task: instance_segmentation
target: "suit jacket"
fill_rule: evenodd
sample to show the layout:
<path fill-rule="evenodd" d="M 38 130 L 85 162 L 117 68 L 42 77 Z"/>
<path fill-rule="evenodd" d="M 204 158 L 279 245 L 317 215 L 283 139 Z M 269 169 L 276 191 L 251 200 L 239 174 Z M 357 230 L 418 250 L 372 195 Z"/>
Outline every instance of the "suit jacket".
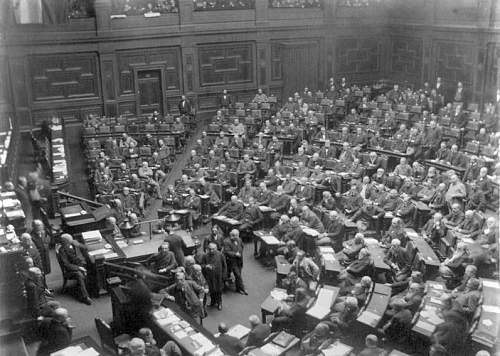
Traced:
<path fill-rule="evenodd" d="M 226 334 L 222 334 L 216 338 L 217 342 L 221 345 L 223 349 L 227 350 L 231 354 L 237 354 L 241 351 L 242 351 L 244 347 L 241 341 L 235 337 Z"/>
<path fill-rule="evenodd" d="M 243 265 L 243 244 L 241 239 L 236 237 L 235 241 L 228 237 L 223 240 L 223 253 L 225 254 L 228 267 L 232 265 L 237 265 L 241 268 Z M 239 256 L 235 255 L 239 252 Z"/>
<path fill-rule="evenodd" d="M 262 213 L 257 205 L 253 205 L 255 206 L 250 206 L 246 207 L 244 213 L 243 212 L 242 222 L 250 223 L 252 227 L 257 226 L 262 222 L 264 217 Z"/>
<path fill-rule="evenodd" d="M 65 269 L 71 272 L 77 272 L 79 269 L 79 267 L 85 267 L 86 263 L 83 250 L 84 252 L 87 248 L 74 240 L 71 244 L 63 244 L 59 249 L 59 254 L 61 262 Z"/>
<path fill-rule="evenodd" d="M 179 111 L 181 115 L 186 114 L 190 114 L 191 112 L 191 106 L 190 102 L 186 99 L 187 100 L 181 100 L 178 105 Z"/>
<path fill-rule="evenodd" d="M 285 194 L 278 195 L 274 194 L 271 198 L 269 202 L 269 207 L 274 209 L 278 212 L 286 212 L 287 209 L 290 201 L 290 197 L 289 196 Z"/>
<path fill-rule="evenodd" d="M 72 332 L 68 325 L 64 324 L 59 321 L 52 318 L 45 318 L 41 323 L 39 329 L 39 335 L 41 336 L 42 342 L 38 351 L 37 356 L 48 356 L 53 352 L 60 349 L 67 347 L 71 342 L 72 336 Z"/>
<path fill-rule="evenodd" d="M 177 267 L 177 262 L 174 253 L 171 251 L 165 252 L 167 253 L 161 252 L 155 254 L 148 259 L 148 262 L 152 264 L 152 267 L 155 272 L 158 273 L 160 269 L 166 269 L 166 271 L 161 273 L 168 273 L 172 270 Z"/>
<path fill-rule="evenodd" d="M 175 298 L 175 303 L 183 310 L 192 316 L 196 317 L 201 315 L 202 304 L 200 300 L 204 297 L 204 289 L 192 280 L 186 280 L 183 286 L 179 286 L 175 283 L 166 288 L 159 291 L 159 293 L 169 294 Z"/>
<path fill-rule="evenodd" d="M 247 339 L 246 346 L 254 346 L 258 347 L 262 346 L 265 339 L 270 335 L 271 331 L 269 325 L 260 323 L 262 324 L 260 324 L 255 326 L 250 332 Z"/>
<path fill-rule="evenodd" d="M 222 94 L 219 98 L 219 107 L 224 108 L 228 108 L 231 104 L 232 101 L 230 95 L 228 94 Z"/>

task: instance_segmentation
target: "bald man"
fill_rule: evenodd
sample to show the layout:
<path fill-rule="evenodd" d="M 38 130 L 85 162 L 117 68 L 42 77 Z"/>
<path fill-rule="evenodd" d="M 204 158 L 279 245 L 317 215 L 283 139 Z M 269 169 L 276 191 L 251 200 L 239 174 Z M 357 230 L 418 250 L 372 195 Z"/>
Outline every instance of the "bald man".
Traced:
<path fill-rule="evenodd" d="M 69 325 L 69 318 L 67 309 L 63 308 L 58 308 L 54 310 L 53 317 L 49 318 L 44 318 L 41 322 L 39 329 L 39 334 L 42 340 L 36 356 L 47 356 L 56 351 L 66 347 L 71 343 L 72 337 L 72 331 Z"/>

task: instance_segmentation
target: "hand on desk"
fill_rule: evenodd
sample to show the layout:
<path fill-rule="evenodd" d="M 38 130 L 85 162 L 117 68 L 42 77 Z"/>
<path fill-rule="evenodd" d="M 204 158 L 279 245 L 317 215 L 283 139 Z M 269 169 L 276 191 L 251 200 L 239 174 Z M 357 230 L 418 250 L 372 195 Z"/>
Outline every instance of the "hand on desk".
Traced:
<path fill-rule="evenodd" d="M 174 296 L 170 296 L 170 295 L 166 297 L 167 299 L 173 302 L 175 302 L 175 297 Z"/>

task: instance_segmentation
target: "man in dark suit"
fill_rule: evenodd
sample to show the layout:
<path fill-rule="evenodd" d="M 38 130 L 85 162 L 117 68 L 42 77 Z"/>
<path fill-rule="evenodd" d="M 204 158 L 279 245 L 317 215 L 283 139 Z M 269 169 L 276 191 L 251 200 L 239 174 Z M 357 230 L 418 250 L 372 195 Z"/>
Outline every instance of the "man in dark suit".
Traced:
<path fill-rule="evenodd" d="M 60 262 L 63 268 L 68 271 L 72 278 L 76 279 L 79 290 L 79 295 L 83 303 L 90 305 L 92 302 L 86 288 L 86 275 L 87 277 L 86 261 L 84 255 L 86 252 L 86 247 L 73 240 L 72 236 L 68 234 L 63 234 L 61 237 L 61 245 L 58 251 Z"/>
<path fill-rule="evenodd" d="M 223 252 L 226 257 L 227 268 L 229 275 L 233 273 L 235 281 L 236 292 L 244 295 L 248 295 L 247 291 L 246 291 L 244 286 L 243 281 L 241 274 L 241 270 L 243 265 L 243 244 L 239 236 L 239 230 L 234 229 L 230 231 L 230 236 L 225 239 L 223 243 Z"/>
<path fill-rule="evenodd" d="M 43 262 L 39 251 L 36 246 L 33 242 L 31 236 L 27 233 L 23 233 L 20 238 L 20 243 L 23 250 L 24 255 L 31 258 L 33 260 L 34 266 L 39 268 L 39 269 L 43 271 Z"/>
<path fill-rule="evenodd" d="M 202 310 L 204 295 L 204 289 L 195 282 L 191 280 L 186 280 L 186 275 L 182 272 L 176 272 L 176 282 L 173 284 L 159 291 L 160 294 L 165 294 L 167 299 L 173 301 L 184 311 L 194 318 L 200 317 L 201 318 L 203 314 Z"/>
<path fill-rule="evenodd" d="M 247 337 L 246 347 L 252 346 L 259 347 L 263 345 L 265 339 L 270 335 L 271 331 L 269 325 L 262 323 L 258 316 L 254 315 L 250 315 L 249 319 L 251 330 Z"/>
<path fill-rule="evenodd" d="M 64 308 L 58 308 L 53 312 L 53 317 L 42 319 L 39 329 L 39 335 L 41 336 L 42 342 L 37 352 L 37 356 L 47 356 L 58 350 L 66 347 L 71 343 L 72 335 L 72 331 L 69 322 L 68 310 Z"/>
<path fill-rule="evenodd" d="M 172 229 L 171 226 L 165 226 L 165 230 L 169 233 L 168 234 L 163 240 L 169 244 L 169 249 L 174 253 L 176 261 L 178 266 L 184 266 L 184 260 L 183 241 L 182 237 L 174 233 L 172 233 Z"/>
<path fill-rule="evenodd" d="M 226 324 L 222 322 L 219 324 L 218 329 L 220 335 L 216 338 L 217 342 L 221 345 L 223 349 L 227 351 L 231 354 L 237 354 L 243 350 L 243 345 L 240 340 L 233 336 L 227 334 L 228 328 Z"/>
<path fill-rule="evenodd" d="M 191 114 L 191 104 L 189 100 L 188 100 L 184 94 L 183 96 L 182 94 L 181 99 L 178 105 L 179 111 L 181 115 L 187 115 Z"/>
<path fill-rule="evenodd" d="M 150 257 L 147 262 L 150 264 L 152 270 L 157 273 L 164 274 L 168 276 L 173 269 L 177 267 L 177 262 L 174 253 L 170 251 L 168 242 L 163 242 L 158 248 L 158 252 Z"/>
<path fill-rule="evenodd" d="M 226 89 L 224 89 L 222 94 L 219 99 L 219 107 L 222 108 L 227 109 L 230 107 L 231 103 L 231 98 L 228 94 Z"/>

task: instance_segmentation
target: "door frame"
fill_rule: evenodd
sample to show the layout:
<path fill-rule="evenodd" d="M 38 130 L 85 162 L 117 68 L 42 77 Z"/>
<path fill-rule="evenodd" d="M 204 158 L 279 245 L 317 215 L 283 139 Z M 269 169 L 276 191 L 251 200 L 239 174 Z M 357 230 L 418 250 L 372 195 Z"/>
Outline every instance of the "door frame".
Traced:
<path fill-rule="evenodd" d="M 165 75 L 165 67 L 160 65 L 156 66 L 152 66 L 147 65 L 143 66 L 134 66 L 134 81 L 135 85 L 137 116 L 143 115 L 141 110 L 140 103 L 140 94 L 139 85 L 138 72 L 143 71 L 153 71 L 155 70 L 160 71 L 160 80 L 162 104 L 162 110 L 161 115 L 165 115 L 165 110 L 167 110 L 166 90 Z"/>

